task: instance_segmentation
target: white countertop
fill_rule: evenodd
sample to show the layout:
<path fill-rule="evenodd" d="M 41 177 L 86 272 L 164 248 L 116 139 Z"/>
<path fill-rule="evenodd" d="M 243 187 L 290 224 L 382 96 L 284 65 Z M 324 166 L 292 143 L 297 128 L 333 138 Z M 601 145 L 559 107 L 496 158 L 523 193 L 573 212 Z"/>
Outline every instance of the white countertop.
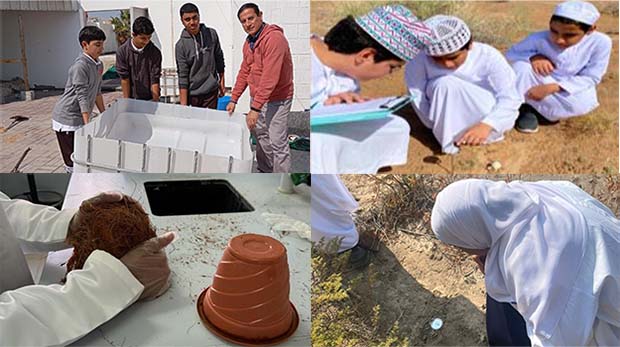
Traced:
<path fill-rule="evenodd" d="M 77 208 L 82 201 L 104 191 L 116 190 L 133 197 L 144 206 L 159 234 L 168 231 L 175 231 L 178 239 L 166 249 L 172 272 L 172 286 L 164 295 L 152 301 L 136 303 L 74 344 L 78 346 L 87 345 L 110 346 L 226 346 L 230 344 L 218 338 L 207 330 L 201 322 L 196 309 L 196 300 L 203 289 L 210 285 L 218 263 L 229 239 L 236 235 L 248 232 L 272 236 L 282 242 L 287 250 L 290 273 L 290 297 L 300 316 L 300 324 L 294 335 L 281 345 L 286 346 L 310 346 L 310 242 L 292 234 L 285 236 L 271 232 L 269 224 L 261 217 L 261 213 L 283 214 L 309 224 L 310 220 L 310 189 L 305 185 L 295 187 L 297 194 L 283 194 L 276 191 L 280 181 L 280 174 L 219 174 L 202 175 L 178 174 L 172 175 L 150 174 L 74 174 L 71 178 L 63 208 Z M 143 183 L 149 181 L 174 180 L 186 180 L 190 179 L 225 179 L 254 207 L 253 212 L 201 215 L 171 216 L 155 216 L 151 214 Z M 51 253 L 42 276 L 42 283 L 57 283 L 66 270 L 62 265 L 71 254 L 69 250 Z"/>

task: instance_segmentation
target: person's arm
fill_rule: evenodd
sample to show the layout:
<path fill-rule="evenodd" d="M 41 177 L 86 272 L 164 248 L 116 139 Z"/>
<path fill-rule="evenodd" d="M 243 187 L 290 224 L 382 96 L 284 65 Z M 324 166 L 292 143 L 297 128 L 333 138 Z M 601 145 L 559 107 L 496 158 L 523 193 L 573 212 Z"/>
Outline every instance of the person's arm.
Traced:
<path fill-rule="evenodd" d="M 226 88 L 225 85 L 225 73 L 223 72 L 219 74 L 220 85 L 219 87 L 220 93 L 219 95 L 220 97 L 225 95 Z"/>
<path fill-rule="evenodd" d="M 269 98 L 275 89 L 280 78 L 285 57 L 290 54 L 289 45 L 284 35 L 278 32 L 274 32 L 271 36 L 267 37 L 262 44 L 264 44 L 263 70 L 259 82 L 258 81 L 259 88 L 256 92 L 252 100 L 251 109 L 256 110 L 261 110 L 266 103 L 268 102 Z"/>
<path fill-rule="evenodd" d="M 131 76 L 129 63 L 128 65 L 127 61 L 126 53 L 123 46 L 117 50 L 115 67 L 118 74 L 121 79 L 121 87 L 123 95 L 123 98 L 130 98 L 131 92 L 131 83 L 130 78 Z"/>
<path fill-rule="evenodd" d="M 81 65 L 75 65 L 70 69 L 69 73 L 71 76 L 72 83 L 76 91 L 78 102 L 84 123 L 84 125 L 88 123 L 90 117 L 90 113 L 92 112 L 91 106 L 88 101 L 88 71 Z"/>
<path fill-rule="evenodd" d="M 175 51 L 175 55 L 177 63 L 177 68 L 180 102 L 181 105 L 188 105 L 188 90 L 190 82 L 189 81 L 189 73 L 191 67 L 181 44 L 181 40 L 176 44 Z"/>
<path fill-rule="evenodd" d="M 6 213 L 10 225 L 25 250 L 35 252 L 35 251 L 44 252 L 68 248 L 71 246 L 66 244 L 65 240 L 71 220 L 76 213 L 76 209 L 65 210 L 59 211 L 52 207 L 33 204 L 27 201 L 18 199 L 14 200 L 9 199 L 6 195 L 0 193 L 0 206 Z"/>
<path fill-rule="evenodd" d="M 105 107 L 103 98 L 102 94 L 98 94 L 96 97 L 95 103 L 100 113 L 103 113 L 105 111 Z"/>
<path fill-rule="evenodd" d="M 585 67 L 574 76 L 566 77 L 557 77 L 559 85 L 563 91 L 565 91 L 571 94 L 575 94 L 592 87 L 594 87 L 601 82 L 603 76 L 607 70 L 610 58 L 612 46 L 611 40 L 607 37 L 600 37 L 599 45 L 598 43 L 592 51 L 588 62 Z"/>
<path fill-rule="evenodd" d="M 428 116 L 430 108 L 430 104 L 426 94 L 426 90 L 428 79 L 425 64 L 425 60 L 426 58 L 424 54 L 420 54 L 415 58 L 407 63 L 405 67 L 405 80 L 408 91 L 412 99 L 412 105 L 418 117 L 427 128 L 432 128 L 432 123 L 429 123 Z"/>
<path fill-rule="evenodd" d="M 121 78 L 121 86 L 123 97 L 124 98 L 130 98 L 130 93 L 131 83 L 129 78 Z"/>
<path fill-rule="evenodd" d="M 154 84 L 152 84 L 151 87 L 152 101 L 159 102 L 160 98 L 160 84 L 158 83 Z"/>
<path fill-rule="evenodd" d="M 489 71 L 488 79 L 493 89 L 496 102 L 494 106 L 489 113 L 482 118 L 482 123 L 486 124 L 493 128 L 496 132 L 503 132 L 512 128 L 517 117 L 519 108 L 523 101 L 523 97 L 518 92 L 516 88 L 516 75 L 511 67 L 499 52 L 494 52 L 486 57 Z"/>
<path fill-rule="evenodd" d="M 86 335 L 97 327 L 115 316 L 138 299 L 145 288 L 132 274 L 122 262 L 106 252 L 96 250 L 87 259 L 82 270 L 71 271 L 67 276 L 66 285 L 31 285 L 0 294 L 0 334 L 3 345 L 44 346 L 69 344 Z"/>
<path fill-rule="evenodd" d="M 180 88 L 179 93 L 180 101 L 180 105 L 188 105 L 188 89 L 186 88 Z"/>
<path fill-rule="evenodd" d="M 153 64 L 151 66 L 151 72 L 150 70 L 151 78 L 151 92 L 153 101 L 159 102 L 160 98 L 160 83 L 161 73 L 162 57 L 161 52 L 158 48 L 153 46 L 155 53 Z"/>
<path fill-rule="evenodd" d="M 228 105 L 233 104 L 233 109 L 236 104 L 248 85 L 247 81 L 250 71 L 249 65 L 246 60 L 245 52 L 248 44 L 246 40 L 243 47 L 244 54 L 243 59 L 241 63 L 239 71 L 237 75 L 235 84 L 232 91 L 231 101 Z"/>
<path fill-rule="evenodd" d="M 524 61 L 530 63 L 530 58 L 534 56 L 539 53 L 536 44 L 537 41 L 547 39 L 543 36 L 549 34 L 546 32 L 539 32 L 531 34 L 521 41 L 515 44 L 507 51 L 505 55 L 507 60 L 511 63 L 518 61 Z"/>

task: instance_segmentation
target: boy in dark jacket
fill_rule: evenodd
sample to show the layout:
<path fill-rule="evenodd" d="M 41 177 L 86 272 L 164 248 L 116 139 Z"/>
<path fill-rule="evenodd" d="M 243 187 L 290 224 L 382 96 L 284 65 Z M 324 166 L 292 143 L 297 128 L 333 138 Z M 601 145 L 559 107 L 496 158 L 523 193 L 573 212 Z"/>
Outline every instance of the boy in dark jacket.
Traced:
<path fill-rule="evenodd" d="M 55 105 L 52 115 L 52 125 L 56 135 L 67 172 L 73 172 L 73 163 L 71 157 L 74 150 L 74 132 L 89 122 L 91 112 L 96 104 L 100 112 L 105 110 L 101 89 L 103 66 L 102 62 L 98 60 L 103 51 L 103 46 L 106 36 L 102 30 L 94 26 L 86 26 L 79 33 L 79 41 L 83 51 L 69 69 L 67 82 L 63 94 Z"/>
<path fill-rule="evenodd" d="M 180 9 L 181 20 L 185 28 L 175 46 L 175 53 L 179 80 L 180 98 L 181 105 L 188 105 L 207 108 L 216 109 L 219 96 L 223 96 L 225 91 L 224 74 L 225 63 L 218 36 L 215 30 L 200 23 L 199 10 L 194 4 L 186 3 Z"/>
<path fill-rule="evenodd" d="M 132 36 L 131 40 L 127 40 L 117 51 L 116 56 L 116 69 L 121 78 L 121 86 L 124 98 L 132 98 L 142 100 L 148 100 L 159 101 L 160 93 L 160 82 L 162 57 L 161 52 L 151 41 L 151 37 L 154 31 L 153 23 L 147 17 L 138 17 L 134 22 L 132 28 Z"/>

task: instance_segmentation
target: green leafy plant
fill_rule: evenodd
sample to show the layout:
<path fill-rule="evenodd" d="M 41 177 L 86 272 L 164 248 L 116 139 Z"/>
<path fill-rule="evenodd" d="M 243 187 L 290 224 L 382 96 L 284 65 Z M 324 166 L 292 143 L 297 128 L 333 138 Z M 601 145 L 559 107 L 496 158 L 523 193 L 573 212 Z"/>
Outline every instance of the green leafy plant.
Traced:
<path fill-rule="evenodd" d="M 120 17 L 115 17 L 111 18 L 111 22 L 113 25 L 116 36 L 117 41 L 119 46 L 126 42 L 130 38 L 131 34 L 130 21 L 130 17 L 129 10 L 121 10 Z"/>

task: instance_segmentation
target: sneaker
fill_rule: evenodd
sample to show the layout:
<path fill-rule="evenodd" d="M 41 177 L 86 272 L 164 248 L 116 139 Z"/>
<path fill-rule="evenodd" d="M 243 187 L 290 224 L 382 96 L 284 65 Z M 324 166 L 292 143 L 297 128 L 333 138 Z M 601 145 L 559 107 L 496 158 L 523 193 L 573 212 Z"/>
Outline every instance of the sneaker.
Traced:
<path fill-rule="evenodd" d="M 370 262 L 370 251 L 367 250 L 357 245 L 351 249 L 350 249 L 345 252 L 350 252 L 348 262 L 346 267 L 343 272 L 346 273 L 367 267 Z"/>
<path fill-rule="evenodd" d="M 521 106 L 519 111 L 519 115 L 517 119 L 515 127 L 517 131 L 524 133 L 535 133 L 539 131 L 538 122 L 538 118 L 535 111 L 530 105 L 525 104 Z"/>

